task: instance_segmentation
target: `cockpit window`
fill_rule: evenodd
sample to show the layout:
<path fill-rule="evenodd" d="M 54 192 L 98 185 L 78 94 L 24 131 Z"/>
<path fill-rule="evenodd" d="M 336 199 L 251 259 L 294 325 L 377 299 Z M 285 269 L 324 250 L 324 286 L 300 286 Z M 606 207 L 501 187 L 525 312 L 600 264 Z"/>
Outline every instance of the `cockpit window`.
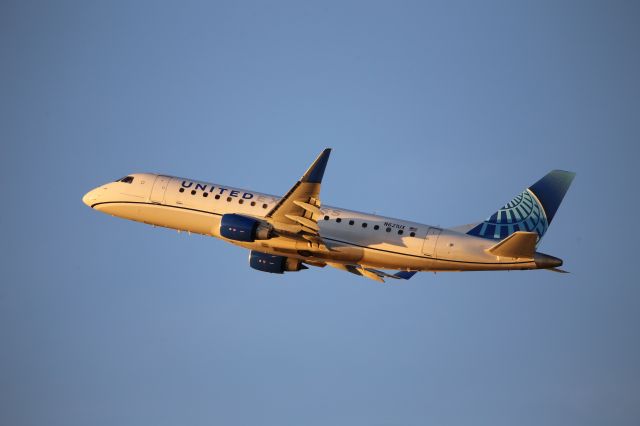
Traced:
<path fill-rule="evenodd" d="M 118 182 L 129 183 L 129 184 L 133 182 L 134 178 L 133 176 L 127 176 L 115 181 Z"/>

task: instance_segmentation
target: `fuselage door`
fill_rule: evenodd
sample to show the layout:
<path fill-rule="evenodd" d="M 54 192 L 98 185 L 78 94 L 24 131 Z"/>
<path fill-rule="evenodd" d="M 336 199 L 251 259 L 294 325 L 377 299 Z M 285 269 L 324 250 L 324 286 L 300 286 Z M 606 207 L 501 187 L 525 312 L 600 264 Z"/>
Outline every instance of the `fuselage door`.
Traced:
<path fill-rule="evenodd" d="M 154 203 L 162 203 L 164 200 L 164 195 L 169 182 L 172 179 L 169 177 L 160 175 L 156 177 L 150 196 L 150 201 Z"/>
<path fill-rule="evenodd" d="M 433 257 L 437 241 L 442 229 L 433 227 L 430 227 L 427 232 L 427 234 L 424 240 L 422 251 L 425 256 Z"/>

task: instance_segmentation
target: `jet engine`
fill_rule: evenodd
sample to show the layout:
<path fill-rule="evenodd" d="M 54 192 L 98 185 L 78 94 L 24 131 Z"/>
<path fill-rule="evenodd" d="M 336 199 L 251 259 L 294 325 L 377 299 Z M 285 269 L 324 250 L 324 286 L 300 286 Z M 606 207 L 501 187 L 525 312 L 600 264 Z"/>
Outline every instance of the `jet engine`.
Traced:
<path fill-rule="evenodd" d="M 220 232 L 221 236 L 235 241 L 252 242 L 256 240 L 265 240 L 271 238 L 273 235 L 273 227 L 269 224 L 253 218 L 237 214 L 226 214 L 221 217 Z"/>
<path fill-rule="evenodd" d="M 299 259 L 291 258 L 285 256 L 273 255 L 252 250 L 250 253 L 249 260 L 250 267 L 265 272 L 282 274 L 286 271 L 300 271 L 298 270 L 308 269 Z"/>

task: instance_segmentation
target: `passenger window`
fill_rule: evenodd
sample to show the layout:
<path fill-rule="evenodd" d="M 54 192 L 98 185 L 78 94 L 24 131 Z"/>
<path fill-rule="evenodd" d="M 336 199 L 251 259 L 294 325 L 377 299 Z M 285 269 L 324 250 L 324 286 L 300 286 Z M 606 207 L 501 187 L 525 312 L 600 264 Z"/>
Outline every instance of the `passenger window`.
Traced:
<path fill-rule="evenodd" d="M 378 230 L 379 229 L 379 225 L 374 225 L 374 230 Z"/>
<path fill-rule="evenodd" d="M 329 216 L 325 215 L 324 218 L 325 221 L 329 220 Z"/>
<path fill-rule="evenodd" d="M 262 207 L 264 209 L 265 209 L 269 206 L 267 204 L 263 204 Z"/>
<path fill-rule="evenodd" d="M 343 220 L 341 218 L 337 218 L 336 221 L 338 223 L 339 223 Z"/>
<path fill-rule="evenodd" d="M 208 197 L 209 194 L 207 192 L 203 192 L 203 197 Z"/>
<path fill-rule="evenodd" d="M 391 228 L 387 227 L 389 228 L 386 228 L 386 232 L 391 232 Z"/>
<path fill-rule="evenodd" d="M 254 202 L 253 200 L 251 203 L 251 206 L 255 206 L 256 204 L 255 200 Z"/>
<path fill-rule="evenodd" d="M 232 197 L 227 197 L 227 202 L 231 202 L 232 201 Z"/>
<path fill-rule="evenodd" d="M 365 228 L 368 226 L 367 223 L 362 223 L 362 227 Z"/>
<path fill-rule="evenodd" d="M 403 234 L 403 230 L 398 230 L 398 235 L 402 235 Z"/>
<path fill-rule="evenodd" d="M 179 192 L 183 193 L 184 192 L 184 188 L 181 187 L 179 190 Z"/>
<path fill-rule="evenodd" d="M 352 220 L 350 220 L 349 223 L 349 225 L 354 225 L 354 221 Z"/>
<path fill-rule="evenodd" d="M 415 232 L 411 232 L 410 235 L 411 237 L 415 237 Z"/>
<path fill-rule="evenodd" d="M 243 199 L 239 199 L 238 203 L 239 201 L 239 204 L 243 204 L 244 202 L 244 200 Z"/>
<path fill-rule="evenodd" d="M 191 195 L 195 195 L 196 193 L 195 189 L 194 191 L 193 189 L 191 192 Z"/>
<path fill-rule="evenodd" d="M 217 200 L 220 199 L 220 195 L 218 194 L 216 194 L 214 198 Z"/>

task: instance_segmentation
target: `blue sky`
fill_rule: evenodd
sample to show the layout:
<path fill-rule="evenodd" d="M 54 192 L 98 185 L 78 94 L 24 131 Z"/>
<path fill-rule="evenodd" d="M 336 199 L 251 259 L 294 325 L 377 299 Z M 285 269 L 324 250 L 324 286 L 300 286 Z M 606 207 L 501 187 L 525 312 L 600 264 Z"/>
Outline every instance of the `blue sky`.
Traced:
<path fill-rule="evenodd" d="M 23 425 L 248 425 L 514 425 L 637 425 L 640 420 L 640 291 L 635 277 L 638 139 L 640 135 L 640 8 L 627 2 L 8 2 L 0 15 L 0 127 L 3 206 L 0 300 L 0 424 Z M 335 270 L 317 269 L 276 276 L 249 269 L 245 251 L 213 239 L 144 226 L 91 211 L 81 203 L 82 194 L 97 185 L 135 171 L 167 173 L 282 195 L 325 146 L 334 149 L 323 183 L 323 201 L 327 204 L 445 226 L 479 221 L 553 168 L 577 171 L 577 177 L 539 249 L 564 259 L 568 276 L 542 271 L 418 275 L 403 285 L 382 285 Z"/>

